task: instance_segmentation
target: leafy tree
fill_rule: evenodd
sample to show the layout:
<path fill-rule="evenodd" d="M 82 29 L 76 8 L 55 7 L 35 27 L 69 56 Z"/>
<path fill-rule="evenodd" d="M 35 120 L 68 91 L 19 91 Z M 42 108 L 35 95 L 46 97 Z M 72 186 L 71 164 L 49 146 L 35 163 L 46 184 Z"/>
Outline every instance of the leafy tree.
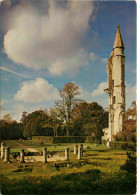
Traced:
<path fill-rule="evenodd" d="M 54 134 L 54 136 L 58 136 L 58 133 L 61 128 L 62 121 L 60 120 L 59 119 L 57 114 L 56 109 L 50 108 L 49 113 L 49 119 L 48 123 L 53 130 Z"/>
<path fill-rule="evenodd" d="M 0 120 L 0 131 L 1 139 L 6 139 L 6 138 L 8 131 L 8 124 L 5 120 L 1 119 L 3 120 Z"/>
<path fill-rule="evenodd" d="M 53 128 L 51 126 L 49 118 L 50 118 L 47 114 L 47 112 L 45 112 L 42 110 L 37 110 L 39 111 L 35 111 L 27 115 L 26 120 L 26 124 L 24 130 L 24 135 L 25 137 L 37 135 L 49 136 L 53 136 Z"/>
<path fill-rule="evenodd" d="M 108 113 L 104 111 L 103 107 L 101 107 L 98 103 L 94 102 L 91 103 L 83 102 L 81 104 L 77 105 L 75 109 L 73 111 L 73 117 L 74 125 L 74 129 L 77 129 L 77 132 L 74 132 L 78 135 L 82 135 L 83 134 L 87 136 L 90 136 L 95 137 L 96 141 L 97 139 L 99 143 L 101 142 L 101 138 L 103 134 L 102 129 L 106 127 L 107 127 L 108 121 Z"/>
<path fill-rule="evenodd" d="M 24 127 L 26 125 L 27 119 L 27 112 L 25 111 L 22 112 L 22 117 L 20 121 L 23 125 Z"/>
<path fill-rule="evenodd" d="M 69 128 L 72 117 L 72 111 L 76 105 L 80 102 L 80 100 L 75 98 L 75 96 L 80 95 L 79 88 L 79 87 L 72 82 L 65 84 L 63 89 L 59 90 L 59 94 L 61 98 L 61 100 L 57 100 L 55 103 L 55 106 L 57 114 L 60 119 L 64 121 L 64 127 L 66 128 L 67 136 L 69 136 Z"/>
<path fill-rule="evenodd" d="M 18 139 L 23 137 L 23 128 L 21 124 L 22 123 L 18 123 L 15 121 L 8 122 L 4 120 L 1 120 L 0 123 L 1 139 Z"/>
<path fill-rule="evenodd" d="M 135 144 L 136 140 L 136 110 L 137 106 L 136 105 L 136 101 L 133 101 L 130 108 L 128 108 L 128 109 L 125 113 L 125 120 L 123 126 L 124 127 L 122 132 L 117 133 L 117 135 L 115 137 L 116 141 L 133 141 Z"/>

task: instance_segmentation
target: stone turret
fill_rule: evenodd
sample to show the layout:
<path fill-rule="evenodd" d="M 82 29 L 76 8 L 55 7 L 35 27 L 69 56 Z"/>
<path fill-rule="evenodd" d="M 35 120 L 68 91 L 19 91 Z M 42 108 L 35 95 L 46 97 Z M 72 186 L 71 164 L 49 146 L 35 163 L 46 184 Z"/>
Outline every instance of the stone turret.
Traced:
<path fill-rule="evenodd" d="M 125 48 L 120 31 L 120 27 L 118 26 L 117 32 L 114 44 L 113 49 L 108 60 L 106 68 L 107 69 L 108 79 L 108 85 L 105 91 L 109 96 L 109 103 L 108 107 L 109 117 L 109 127 L 108 129 L 104 129 L 104 135 L 103 139 L 106 140 L 113 141 L 114 139 L 114 135 L 115 135 L 123 129 L 124 116 L 125 110 L 125 61 L 124 48 Z"/>
<path fill-rule="evenodd" d="M 118 25 L 117 33 L 116 36 L 114 44 L 113 49 L 118 48 L 123 48 L 124 49 L 125 48 L 122 37 L 120 31 L 120 26 Z"/>

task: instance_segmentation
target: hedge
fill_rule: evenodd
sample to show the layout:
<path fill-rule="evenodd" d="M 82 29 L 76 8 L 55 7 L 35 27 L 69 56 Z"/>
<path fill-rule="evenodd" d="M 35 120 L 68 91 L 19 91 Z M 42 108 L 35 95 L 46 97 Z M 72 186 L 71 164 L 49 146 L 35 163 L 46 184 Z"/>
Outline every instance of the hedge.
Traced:
<path fill-rule="evenodd" d="M 32 141 L 34 142 L 43 143 L 41 142 L 45 143 L 49 143 L 52 144 L 53 142 L 53 137 L 43 136 L 32 136 Z"/>
<path fill-rule="evenodd" d="M 84 142 L 89 143 L 95 143 L 95 139 L 91 137 L 81 136 L 60 136 L 56 137 L 42 136 L 32 136 L 32 141 L 35 142 L 41 143 L 40 142 L 53 144 L 60 143 L 86 143 Z"/>
<path fill-rule="evenodd" d="M 135 148 L 135 144 L 132 142 L 123 142 L 111 141 L 110 143 L 110 147 L 114 149 L 119 149 L 126 150 L 130 150 L 135 151 L 136 149 Z"/>
<path fill-rule="evenodd" d="M 95 140 L 95 137 L 88 136 L 86 137 L 85 138 L 85 143 L 97 143 L 99 141 Z"/>

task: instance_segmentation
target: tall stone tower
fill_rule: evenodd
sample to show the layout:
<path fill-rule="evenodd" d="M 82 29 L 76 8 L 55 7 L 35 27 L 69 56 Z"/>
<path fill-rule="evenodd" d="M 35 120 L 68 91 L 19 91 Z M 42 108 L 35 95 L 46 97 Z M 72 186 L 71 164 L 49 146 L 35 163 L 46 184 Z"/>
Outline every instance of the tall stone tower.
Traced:
<path fill-rule="evenodd" d="M 115 136 L 118 132 L 122 131 L 123 127 L 122 126 L 124 121 L 125 105 L 125 64 L 124 45 L 120 31 L 120 27 L 118 26 L 117 32 L 114 44 L 113 49 L 108 60 L 106 68 L 107 69 L 108 79 L 108 85 L 105 91 L 109 96 L 109 103 L 108 107 L 109 117 L 109 125 L 108 129 L 104 129 L 104 135 L 102 139 L 109 141 L 113 141 L 114 139 L 114 134 Z"/>

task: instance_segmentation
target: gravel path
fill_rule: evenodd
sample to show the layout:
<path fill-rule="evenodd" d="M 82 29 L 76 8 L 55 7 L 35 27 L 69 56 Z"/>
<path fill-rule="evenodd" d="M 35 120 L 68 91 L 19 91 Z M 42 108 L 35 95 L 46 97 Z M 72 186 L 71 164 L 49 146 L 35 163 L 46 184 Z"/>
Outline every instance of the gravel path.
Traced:
<path fill-rule="evenodd" d="M 25 156 L 24 158 L 25 162 L 42 162 L 43 160 L 43 156 Z M 52 156 L 51 158 L 47 158 L 47 162 L 61 161 L 65 160 L 65 157 L 61 157 L 56 155 Z"/>
<path fill-rule="evenodd" d="M 25 156 L 24 158 L 25 162 L 42 162 L 43 160 L 43 156 Z M 18 144 L 18 147 L 26 149 L 31 152 L 39 152 L 39 151 L 33 148 L 31 148 L 27 146 L 17 142 L 18 141 L 13 140 L 9 141 L 12 142 L 16 144 L 17 146 Z M 60 161 L 65 160 L 65 157 L 63 157 L 59 155 L 55 155 L 49 158 L 47 158 L 48 163 L 49 162 Z"/>
<path fill-rule="evenodd" d="M 16 146 L 17 144 L 19 148 L 20 147 L 26 149 L 31 152 L 39 152 L 39 151 L 33 148 L 31 148 L 23 144 L 17 142 L 17 141 L 12 140 L 9 142 L 12 142 L 16 144 Z"/>

